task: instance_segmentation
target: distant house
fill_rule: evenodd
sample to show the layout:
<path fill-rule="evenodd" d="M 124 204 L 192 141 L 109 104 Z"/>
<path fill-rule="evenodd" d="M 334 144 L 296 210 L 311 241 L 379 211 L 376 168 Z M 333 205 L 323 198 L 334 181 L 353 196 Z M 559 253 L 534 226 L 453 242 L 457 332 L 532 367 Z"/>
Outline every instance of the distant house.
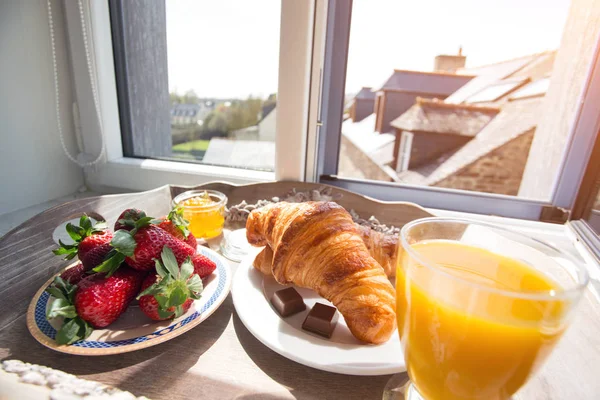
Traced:
<path fill-rule="evenodd" d="M 444 99 L 469 82 L 474 76 L 464 74 L 458 75 L 453 73 L 443 72 L 430 72 L 399 70 L 394 70 L 393 74 L 379 87 L 375 90 L 374 113 L 376 114 L 375 131 L 382 133 L 390 132 L 391 128 L 390 122 L 401 115 L 415 103 L 417 97 Z"/>
<path fill-rule="evenodd" d="M 373 92 L 371 87 L 363 87 L 350 102 L 348 107 L 349 111 L 349 116 L 352 122 L 357 122 L 361 121 L 368 116 L 374 112 L 374 107 L 376 94 Z"/>
<path fill-rule="evenodd" d="M 435 106 L 427 113 L 417 111 L 427 104 L 415 104 L 412 109 L 392 123 L 396 130 L 395 162 L 394 169 L 399 171 L 397 181 L 408 183 L 512 195 L 517 195 L 537 124 L 541 118 L 540 107 L 547 89 L 554 59 L 555 52 L 545 52 L 468 71 L 479 75 L 444 101 L 442 105 L 445 117 L 439 118 L 440 108 L 435 111 Z M 447 147 L 443 141 L 435 141 L 429 144 L 437 152 L 436 156 L 424 159 L 419 159 L 420 133 L 410 136 L 403 133 L 410 118 L 416 126 L 423 126 L 438 113 L 438 128 L 450 130 L 457 121 L 457 131 L 468 132 L 467 139 L 464 144 L 453 148 Z M 399 161 L 408 154 L 407 171 L 403 171 Z M 411 145 L 407 146 L 406 140 L 413 140 Z M 417 156 L 416 160 L 410 161 L 413 155 Z"/>
<path fill-rule="evenodd" d="M 449 104 L 436 99 L 431 100 L 418 98 L 416 103 L 402 115 L 391 122 L 391 124 L 395 131 L 395 139 L 393 168 L 398 172 L 419 167 L 430 163 L 446 153 L 458 149 L 474 138 L 501 110 L 497 107 L 472 105 L 466 104 Z"/>
<path fill-rule="evenodd" d="M 204 104 L 193 104 L 175 103 L 171 109 L 171 125 L 183 125 L 196 124 L 207 114 L 204 112 L 205 108 Z"/>
<path fill-rule="evenodd" d="M 443 100 L 420 97 L 401 115 L 390 121 L 394 139 L 375 152 L 371 149 L 361 149 L 363 166 L 354 162 L 345 172 L 342 165 L 348 165 L 349 153 L 340 157 L 340 175 L 350 176 L 360 170 L 358 177 L 432 186 L 514 195 L 518 194 L 523 173 L 537 124 L 541 117 L 540 106 L 548 87 L 555 56 L 554 51 L 540 53 L 475 68 L 458 68 L 456 74 L 470 76 L 469 80 Z M 342 146 L 351 147 L 355 150 L 360 147 L 351 135 L 343 135 Z M 342 129 L 350 132 L 358 127 L 347 123 Z M 384 150 L 387 157 L 380 156 Z"/>
<path fill-rule="evenodd" d="M 276 103 L 272 102 L 263 106 L 260 118 L 256 125 L 236 130 L 230 133 L 229 137 L 233 139 L 240 140 L 269 141 L 275 142 L 276 118 Z"/>

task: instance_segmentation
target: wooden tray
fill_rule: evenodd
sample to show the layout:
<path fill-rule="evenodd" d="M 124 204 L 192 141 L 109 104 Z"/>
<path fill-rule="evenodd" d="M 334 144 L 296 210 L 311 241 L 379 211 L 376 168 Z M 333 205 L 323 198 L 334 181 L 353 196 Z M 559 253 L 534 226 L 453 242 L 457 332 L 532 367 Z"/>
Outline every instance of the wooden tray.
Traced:
<path fill-rule="evenodd" d="M 0 238 L 0 359 L 13 358 L 50 367 L 156 399 L 224 398 L 255 399 L 375 399 L 381 397 L 389 376 L 353 377 L 316 370 L 291 361 L 266 348 L 245 328 L 235 312 L 230 295 L 206 322 L 180 336 L 160 345 L 130 353 L 93 359 L 58 353 L 43 347 L 28 332 L 25 319 L 27 306 L 39 287 L 51 276 L 69 263 L 50 253 L 56 247 L 51 234 L 58 225 L 85 212 L 105 219 L 112 225 L 122 209 L 134 206 L 145 209 L 150 215 L 163 215 L 169 210 L 171 200 L 175 195 L 191 188 L 172 186 L 166 186 L 147 192 L 104 196 L 80 199 L 52 208 L 30 219 Z M 600 368 L 600 305 L 597 293 L 588 289 L 573 324 L 540 372 L 514 399 L 586 399 L 599 398 L 600 382 L 597 378 Z M 411 220 L 430 215 L 415 204 L 382 202 L 333 187 L 332 192 L 344 195 L 338 202 L 348 209 L 353 209 L 366 219 L 372 214 L 383 223 L 400 226 Z M 317 189 L 326 185 L 292 182 L 276 182 L 238 186 L 217 182 L 198 187 L 218 190 L 228 195 L 231 205 L 245 200 L 252 203 L 260 199 L 283 195 L 294 187 L 299 191 Z M 231 263 L 232 271 L 237 268 L 237 263 Z"/>

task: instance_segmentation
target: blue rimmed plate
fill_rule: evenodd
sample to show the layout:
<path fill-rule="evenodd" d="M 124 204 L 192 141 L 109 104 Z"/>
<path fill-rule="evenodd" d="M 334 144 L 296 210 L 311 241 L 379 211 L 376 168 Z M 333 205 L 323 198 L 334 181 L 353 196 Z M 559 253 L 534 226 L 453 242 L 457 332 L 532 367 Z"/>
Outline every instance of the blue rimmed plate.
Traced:
<path fill-rule="evenodd" d="M 36 340 L 45 346 L 60 352 L 89 356 L 118 354 L 133 351 L 160 344 L 184 333 L 207 319 L 223 302 L 229 293 L 232 277 L 228 262 L 214 251 L 199 245 L 198 252 L 205 255 L 216 263 L 217 268 L 205 283 L 204 290 L 200 299 L 195 301 L 186 314 L 174 320 L 157 322 L 151 320 L 140 310 L 135 301 L 119 319 L 105 329 L 97 329 L 86 339 L 70 345 L 56 345 L 55 337 L 60 321 L 47 321 L 45 316 L 47 309 L 53 300 L 44 290 L 51 284 L 53 277 L 36 293 L 29 307 L 27 315 L 27 327 Z"/>

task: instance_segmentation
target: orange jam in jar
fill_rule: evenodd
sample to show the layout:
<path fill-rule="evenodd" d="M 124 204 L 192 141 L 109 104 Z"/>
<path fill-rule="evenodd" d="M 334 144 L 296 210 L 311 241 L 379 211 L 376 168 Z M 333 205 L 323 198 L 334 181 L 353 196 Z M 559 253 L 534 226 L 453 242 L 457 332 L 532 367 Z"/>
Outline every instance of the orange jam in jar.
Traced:
<path fill-rule="evenodd" d="M 198 239 L 209 239 L 219 236 L 222 232 L 224 226 L 225 212 L 225 208 L 227 201 L 227 197 L 222 193 L 210 190 L 193 190 L 182 193 L 173 200 L 173 206 L 181 205 L 184 209 L 183 217 L 189 221 L 188 230 Z"/>

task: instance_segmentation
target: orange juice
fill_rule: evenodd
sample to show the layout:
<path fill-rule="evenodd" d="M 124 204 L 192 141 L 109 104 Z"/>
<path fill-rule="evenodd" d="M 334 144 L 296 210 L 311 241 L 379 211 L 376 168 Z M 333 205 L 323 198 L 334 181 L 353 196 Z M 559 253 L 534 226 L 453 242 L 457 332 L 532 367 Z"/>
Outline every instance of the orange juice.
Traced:
<path fill-rule="evenodd" d="M 434 268 L 421 265 L 406 252 L 400 257 L 396 279 L 398 327 L 401 336 L 409 377 L 426 400 L 482 399 L 489 400 L 506 399 L 520 388 L 557 342 L 565 326 L 566 301 L 535 295 L 561 288 L 556 283 L 525 263 L 483 249 L 445 240 L 430 240 L 411 245 L 418 255 L 430 264 L 437 264 Z"/>
<path fill-rule="evenodd" d="M 225 203 L 216 202 L 207 194 L 189 198 L 181 202 L 184 208 L 184 218 L 188 220 L 189 224 L 188 228 L 196 238 L 203 238 L 207 239 L 221 235 L 224 225 Z"/>

